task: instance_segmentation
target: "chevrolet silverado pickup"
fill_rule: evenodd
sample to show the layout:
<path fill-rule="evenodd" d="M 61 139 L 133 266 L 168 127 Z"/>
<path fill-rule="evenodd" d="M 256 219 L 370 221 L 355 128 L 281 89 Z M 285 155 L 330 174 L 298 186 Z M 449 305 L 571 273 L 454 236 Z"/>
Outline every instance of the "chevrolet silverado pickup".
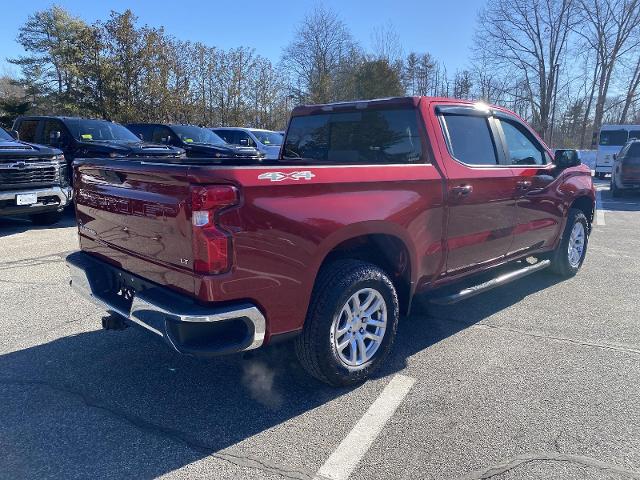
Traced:
<path fill-rule="evenodd" d="M 252 349 L 280 340 L 293 339 L 298 360 L 310 374 L 331 385 L 350 385 L 363 381 L 384 362 L 393 344 L 400 315 L 408 313 L 414 296 L 419 293 L 437 303 L 453 303 L 548 267 L 565 278 L 576 274 L 585 259 L 596 199 L 590 171 L 572 150 L 551 152 L 524 121 L 504 108 L 442 98 L 411 97 L 296 107 L 293 111 L 279 158 L 266 163 L 203 159 L 79 159 L 74 164 L 77 223 L 81 251 L 67 257 L 74 289 L 112 313 L 104 327 L 137 325 L 158 336 L 179 353 L 203 357 Z M 465 288 L 450 291 L 464 279 Z"/>
<path fill-rule="evenodd" d="M 16 119 L 13 126 L 13 130 L 18 132 L 20 139 L 49 146 L 63 151 L 71 174 L 71 165 L 76 158 L 117 158 L 130 157 L 177 158 L 186 156 L 183 149 L 165 145 L 144 142 L 122 125 L 107 120 L 60 116 L 21 116 Z"/>
<path fill-rule="evenodd" d="M 72 191 L 67 180 L 67 167 L 64 156 L 61 151 L 38 145 L 22 142 L 15 139 L 7 132 L 0 128 L 0 216 L 27 216 L 37 225 L 49 225 L 58 221 L 61 217 L 64 209 L 72 200 Z"/>
<path fill-rule="evenodd" d="M 255 148 L 248 146 L 237 146 L 226 142 L 210 129 L 193 125 L 138 123 L 126 124 L 127 128 L 144 141 L 152 141 L 156 143 L 182 148 L 186 153 L 187 157 L 202 158 L 239 158 L 255 160 L 266 157 Z"/>

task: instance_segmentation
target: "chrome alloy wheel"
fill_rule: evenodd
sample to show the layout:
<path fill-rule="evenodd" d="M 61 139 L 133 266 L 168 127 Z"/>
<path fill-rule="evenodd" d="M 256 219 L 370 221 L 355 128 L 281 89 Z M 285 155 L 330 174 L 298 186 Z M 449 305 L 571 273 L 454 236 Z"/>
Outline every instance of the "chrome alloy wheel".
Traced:
<path fill-rule="evenodd" d="M 387 325 L 387 305 L 381 293 L 373 288 L 364 288 L 353 294 L 347 301 L 334 319 L 331 328 L 331 340 L 341 361 L 348 367 L 361 367 L 370 361 L 382 343 Z"/>
<path fill-rule="evenodd" d="M 569 264 L 576 269 L 580 264 L 585 246 L 586 233 L 583 223 L 578 222 L 573 226 L 568 243 L 568 258 Z"/>

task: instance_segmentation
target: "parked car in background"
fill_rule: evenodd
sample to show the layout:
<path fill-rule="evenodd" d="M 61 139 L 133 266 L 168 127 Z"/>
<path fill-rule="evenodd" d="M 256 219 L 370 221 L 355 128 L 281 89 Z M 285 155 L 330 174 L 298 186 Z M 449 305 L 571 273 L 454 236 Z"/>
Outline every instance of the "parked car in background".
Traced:
<path fill-rule="evenodd" d="M 264 158 L 264 154 L 262 154 L 255 148 L 247 146 L 235 146 L 227 143 L 210 129 L 192 125 L 141 123 L 135 123 L 125 125 L 142 140 L 165 145 L 170 145 L 184 149 L 188 157 L 195 158 L 235 158 L 258 159 Z"/>
<path fill-rule="evenodd" d="M 621 196 L 624 192 L 633 190 L 640 191 L 640 140 L 634 139 L 628 142 L 622 149 L 619 154 L 614 154 L 615 159 L 611 179 L 611 189 L 612 196 L 617 197 Z"/>
<path fill-rule="evenodd" d="M 129 130 L 120 124 L 106 120 L 59 116 L 23 116 L 16 119 L 14 123 L 14 129 L 22 140 L 46 145 L 63 150 L 68 166 L 77 158 L 84 158 L 107 157 L 113 158 L 124 157 L 182 157 L 186 155 L 183 149 L 171 146 L 143 142 Z"/>
<path fill-rule="evenodd" d="M 0 127 L 0 216 L 17 215 L 26 215 L 36 224 L 52 224 L 58 221 L 62 215 L 64 208 L 72 201 L 72 191 L 69 185 L 67 171 L 67 165 L 62 151 L 39 145 L 19 141 Z"/>
<path fill-rule="evenodd" d="M 203 357 L 253 349 L 280 340 L 295 339 L 296 356 L 309 373 L 331 385 L 352 385 L 364 380 L 383 364 L 394 342 L 400 313 L 408 314 L 415 293 L 430 293 L 432 303 L 453 303 L 548 267 L 565 278 L 577 274 L 585 259 L 594 211 L 595 193 L 590 168 L 581 164 L 576 150 L 557 150 L 555 156 L 518 116 L 505 109 L 451 99 L 414 97 L 295 107 L 280 157 L 271 163 L 248 165 L 238 159 L 222 165 L 192 162 L 184 165 L 144 159 L 83 159 L 75 162 L 79 251 L 68 256 L 73 288 L 115 314 L 104 326 L 121 328 L 125 321 L 142 327 L 181 354 Z M 436 289 L 465 280 L 453 293 Z M 113 208 L 113 204 L 138 208 Z"/>
<path fill-rule="evenodd" d="M 267 159 L 277 159 L 279 155 L 281 146 L 283 141 L 283 136 L 279 133 L 267 130 L 247 128 L 231 127 L 220 127 L 211 129 L 228 143 L 240 146 L 248 146 L 253 147 L 265 155 Z"/>
<path fill-rule="evenodd" d="M 614 163 L 614 155 L 620 151 L 627 141 L 634 138 L 640 139 L 640 125 L 602 125 L 600 132 L 598 142 L 595 170 L 596 178 L 604 178 L 606 174 L 612 172 Z"/>

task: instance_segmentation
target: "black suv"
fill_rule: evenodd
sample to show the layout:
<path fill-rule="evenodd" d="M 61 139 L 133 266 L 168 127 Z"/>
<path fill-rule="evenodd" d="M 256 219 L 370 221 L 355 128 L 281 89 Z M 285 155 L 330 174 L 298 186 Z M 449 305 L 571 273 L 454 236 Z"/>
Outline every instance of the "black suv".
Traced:
<path fill-rule="evenodd" d="M 72 201 L 72 190 L 69 185 L 67 173 L 67 165 L 62 151 L 42 146 L 19 141 L 4 130 L 0 128 L 0 216 L 15 215 L 28 215 L 35 224 L 52 224 L 59 220 L 65 207 Z"/>
<path fill-rule="evenodd" d="M 614 155 L 615 162 L 612 169 L 611 182 L 610 187 L 612 196 L 617 197 L 628 191 L 640 191 L 640 141 L 634 138 L 628 141 L 618 154 Z"/>
<path fill-rule="evenodd" d="M 143 140 L 183 148 L 186 152 L 188 157 L 197 158 L 244 158 L 254 160 L 260 160 L 265 156 L 253 147 L 241 147 L 229 144 L 209 129 L 191 125 L 140 123 L 126 125 L 130 130 Z"/>
<path fill-rule="evenodd" d="M 126 128 L 120 124 L 105 120 L 55 116 L 19 116 L 14 123 L 14 130 L 17 131 L 21 140 L 48 145 L 62 150 L 69 165 L 75 158 L 118 157 L 184 157 L 185 153 L 183 149 L 170 146 L 147 143 L 142 141 Z"/>

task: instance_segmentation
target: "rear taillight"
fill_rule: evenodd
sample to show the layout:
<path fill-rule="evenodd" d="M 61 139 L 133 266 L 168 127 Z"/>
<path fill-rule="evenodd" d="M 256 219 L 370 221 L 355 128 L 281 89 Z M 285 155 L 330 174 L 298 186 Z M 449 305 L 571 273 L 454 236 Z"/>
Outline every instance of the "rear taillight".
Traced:
<path fill-rule="evenodd" d="M 231 235 L 216 225 L 217 215 L 222 210 L 238 203 L 238 193 L 236 187 L 223 185 L 215 186 L 194 186 L 191 190 L 193 245 L 193 251 L 194 257 L 193 266 L 195 273 L 212 274 L 224 273 L 230 269 L 232 260 L 232 242 Z"/>

